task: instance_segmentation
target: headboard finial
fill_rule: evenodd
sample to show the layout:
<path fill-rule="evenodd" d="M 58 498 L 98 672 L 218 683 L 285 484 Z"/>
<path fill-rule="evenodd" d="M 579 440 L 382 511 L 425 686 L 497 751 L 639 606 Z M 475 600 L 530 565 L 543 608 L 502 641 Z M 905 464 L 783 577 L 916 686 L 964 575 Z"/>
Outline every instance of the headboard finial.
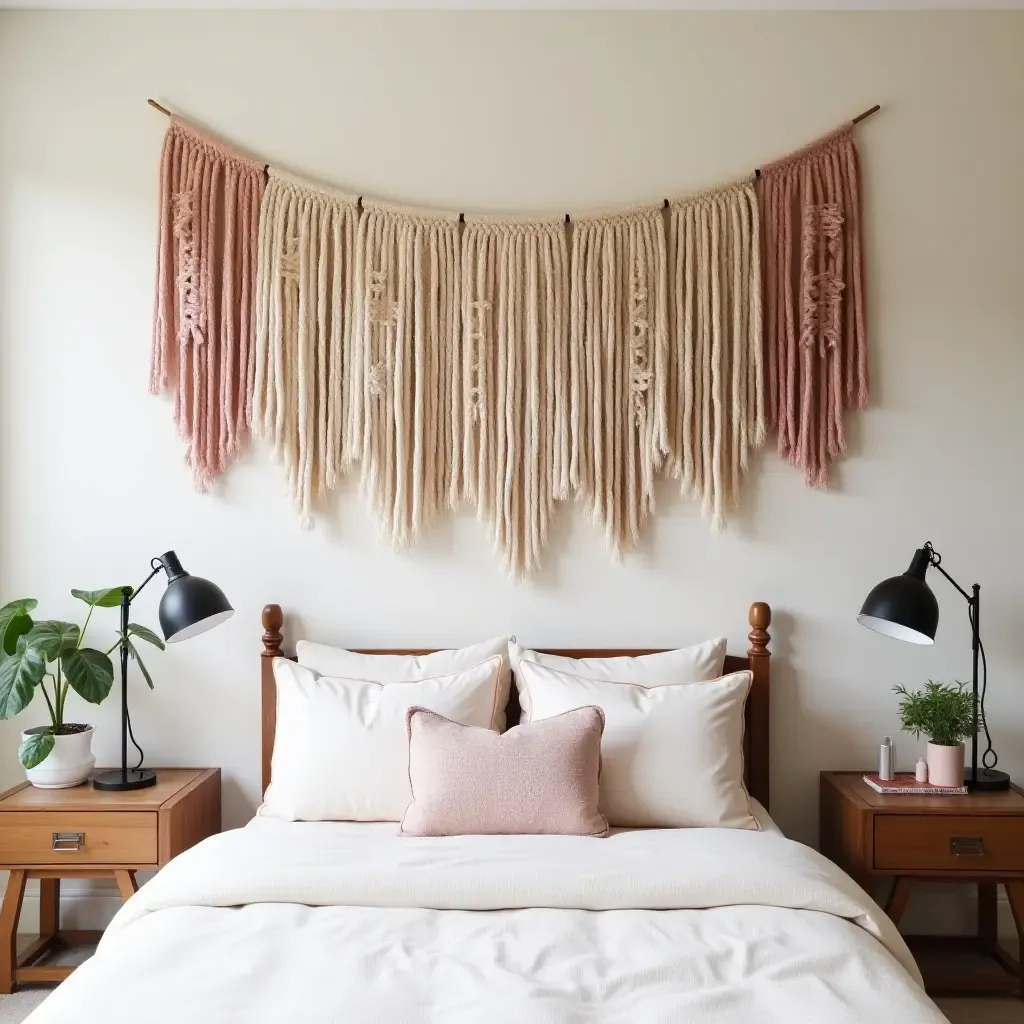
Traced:
<path fill-rule="evenodd" d="M 748 620 L 752 630 L 748 635 L 748 639 L 751 645 L 747 655 L 754 656 L 769 656 L 768 647 L 771 638 L 767 628 L 771 623 L 771 606 L 764 602 L 755 602 L 750 606 Z"/>
<path fill-rule="evenodd" d="M 262 637 L 263 647 L 262 657 L 270 658 L 278 657 L 283 639 L 281 630 L 283 623 L 283 612 L 279 604 L 269 604 L 263 607 L 262 616 L 262 624 L 265 630 Z"/>

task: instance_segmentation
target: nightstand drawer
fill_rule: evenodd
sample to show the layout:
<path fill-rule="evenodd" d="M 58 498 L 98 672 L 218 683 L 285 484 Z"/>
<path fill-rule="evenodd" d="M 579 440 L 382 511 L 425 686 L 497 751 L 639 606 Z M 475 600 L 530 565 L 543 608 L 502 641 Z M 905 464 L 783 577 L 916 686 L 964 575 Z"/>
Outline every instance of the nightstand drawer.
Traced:
<path fill-rule="evenodd" d="M 1024 819 L 1008 816 L 988 816 L 876 815 L 874 826 L 874 866 L 876 870 L 890 870 L 894 872 L 911 872 L 916 870 L 959 871 L 970 872 L 1021 871 L 1024 866 Z"/>
<path fill-rule="evenodd" d="M 157 814 L 144 812 L 10 812 L 4 814 L 0 826 L 0 864 L 28 865 L 157 864 Z"/>

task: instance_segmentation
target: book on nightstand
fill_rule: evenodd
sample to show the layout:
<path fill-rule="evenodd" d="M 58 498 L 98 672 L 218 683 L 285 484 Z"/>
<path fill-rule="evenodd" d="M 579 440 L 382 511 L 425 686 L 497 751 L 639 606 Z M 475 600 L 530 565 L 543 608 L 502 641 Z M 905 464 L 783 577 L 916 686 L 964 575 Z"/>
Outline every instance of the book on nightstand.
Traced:
<path fill-rule="evenodd" d="M 934 785 L 930 783 L 917 781 L 914 774 L 910 772 L 897 772 L 892 780 L 882 780 L 876 772 L 863 775 L 863 781 L 877 792 L 886 795 L 938 795 L 942 796 L 957 795 L 968 795 L 967 786 L 946 787 Z"/>

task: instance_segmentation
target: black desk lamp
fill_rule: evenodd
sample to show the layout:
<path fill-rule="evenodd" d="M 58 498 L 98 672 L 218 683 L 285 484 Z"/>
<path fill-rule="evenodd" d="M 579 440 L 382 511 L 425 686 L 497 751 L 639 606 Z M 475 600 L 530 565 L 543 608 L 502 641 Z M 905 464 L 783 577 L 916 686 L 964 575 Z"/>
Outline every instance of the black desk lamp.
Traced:
<path fill-rule="evenodd" d="M 154 576 L 162 569 L 167 573 L 167 586 L 159 604 L 159 622 L 166 642 L 173 643 L 196 636 L 220 624 L 233 614 L 233 610 L 222 590 L 210 581 L 187 574 L 173 550 L 151 560 L 151 574 L 136 588 L 123 587 L 121 602 L 121 631 L 126 635 L 129 625 L 129 611 L 131 602 Z M 120 651 L 121 669 L 122 765 L 120 769 L 101 773 L 94 778 L 93 784 L 96 789 L 120 791 L 145 788 L 156 784 L 157 772 L 141 768 L 141 747 L 139 766 L 129 770 L 127 753 L 130 724 L 127 699 L 128 649 L 123 643 Z"/>
<path fill-rule="evenodd" d="M 1006 773 L 995 769 L 998 757 L 993 749 L 984 710 L 984 703 L 987 686 L 987 663 L 980 635 L 980 585 L 974 584 L 970 594 L 941 567 L 941 557 L 927 541 L 924 546 L 916 551 L 909 568 L 904 574 L 887 579 L 873 588 L 865 601 L 858 617 L 859 622 L 871 629 L 892 637 L 917 644 L 932 644 L 937 629 L 939 612 L 936 599 L 925 579 L 928 566 L 934 566 L 968 602 L 968 612 L 972 630 L 973 676 L 973 731 L 971 765 L 965 773 L 965 783 L 971 790 L 988 791 L 1008 789 L 1010 780 Z M 980 770 L 978 763 L 978 740 L 979 724 L 984 732 L 987 745 Z M 984 673 L 979 699 L 979 654 Z"/>

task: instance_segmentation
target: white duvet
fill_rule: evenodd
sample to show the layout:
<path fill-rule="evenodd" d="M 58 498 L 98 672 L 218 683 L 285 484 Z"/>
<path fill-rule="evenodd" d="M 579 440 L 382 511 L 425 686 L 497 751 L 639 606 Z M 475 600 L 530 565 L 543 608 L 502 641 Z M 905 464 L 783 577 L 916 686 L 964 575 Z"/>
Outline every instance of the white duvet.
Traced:
<path fill-rule="evenodd" d="M 549 836 L 399 838 L 393 825 L 356 827 L 260 821 L 249 827 L 215 836 L 174 860 L 120 910 L 94 956 L 44 1002 L 25 1024 L 199 1024 L 203 1022 L 360 1022 L 387 1024 L 670 1024 L 761 1024 L 766 1022 L 940 1024 L 944 1019 L 922 991 L 914 961 L 892 924 L 854 883 L 820 855 L 773 832 L 711 829 L 622 831 L 605 839 Z"/>

